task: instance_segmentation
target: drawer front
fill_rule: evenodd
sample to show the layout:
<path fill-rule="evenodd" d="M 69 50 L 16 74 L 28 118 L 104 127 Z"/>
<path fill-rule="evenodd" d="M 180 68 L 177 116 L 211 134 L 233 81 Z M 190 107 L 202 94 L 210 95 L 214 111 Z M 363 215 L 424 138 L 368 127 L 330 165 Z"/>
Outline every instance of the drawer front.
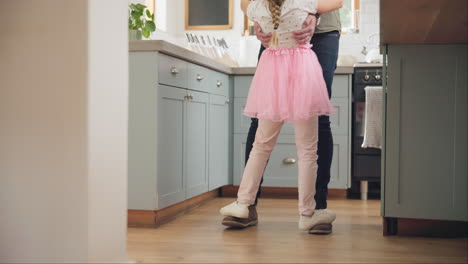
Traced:
<path fill-rule="evenodd" d="M 334 75 L 334 77 L 332 85 L 332 97 L 339 98 L 346 97 L 346 99 L 349 95 L 350 85 L 350 75 Z"/>
<path fill-rule="evenodd" d="M 253 78 L 253 75 L 248 75 L 250 76 L 235 76 L 234 83 L 234 97 L 240 97 L 238 98 L 246 97 L 248 96 L 248 92 Z"/>
<path fill-rule="evenodd" d="M 215 94 L 224 96 L 229 97 L 229 76 L 225 74 L 221 73 L 212 70 L 208 70 L 211 72 L 208 76 L 209 87 L 209 91 L 211 94 Z"/>
<path fill-rule="evenodd" d="M 194 90 L 204 92 L 208 92 L 209 90 L 210 80 L 209 76 L 210 74 L 210 70 L 204 67 L 195 64 L 189 63 L 188 64 L 188 88 Z"/>
<path fill-rule="evenodd" d="M 158 67 L 159 79 L 159 83 L 172 86 L 184 88 L 188 88 L 188 84 L 187 79 L 188 81 L 188 62 L 179 59 L 160 53 L 159 54 L 159 63 Z"/>

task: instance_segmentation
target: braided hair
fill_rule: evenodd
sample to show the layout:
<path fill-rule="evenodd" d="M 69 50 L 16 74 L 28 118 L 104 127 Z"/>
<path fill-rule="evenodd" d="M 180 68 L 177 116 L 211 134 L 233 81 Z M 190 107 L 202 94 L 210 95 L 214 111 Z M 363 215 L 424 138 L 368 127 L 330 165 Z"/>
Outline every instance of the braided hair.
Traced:
<path fill-rule="evenodd" d="M 281 10 L 280 9 L 281 6 L 284 1 L 285 0 L 268 0 L 270 12 L 272 13 L 272 18 L 274 26 L 274 29 L 277 29 L 279 25 L 280 21 Z"/>

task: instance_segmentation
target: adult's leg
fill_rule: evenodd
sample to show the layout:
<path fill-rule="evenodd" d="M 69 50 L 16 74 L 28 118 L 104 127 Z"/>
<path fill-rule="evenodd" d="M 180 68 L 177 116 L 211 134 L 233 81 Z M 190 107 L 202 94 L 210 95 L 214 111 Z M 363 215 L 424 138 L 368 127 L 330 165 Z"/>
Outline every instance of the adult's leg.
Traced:
<path fill-rule="evenodd" d="M 318 146 L 317 150 L 318 156 L 317 164 L 318 164 L 315 199 L 316 203 L 316 209 L 327 209 L 327 203 L 328 185 L 331 177 L 330 172 L 333 155 L 333 139 L 331 131 L 329 117 L 327 116 L 320 116 L 319 119 Z M 316 54 L 320 64 L 322 67 L 323 75 L 328 91 L 329 98 L 331 97 L 332 91 L 331 89 L 338 56 L 339 42 L 340 35 L 338 31 L 316 34 L 315 34 L 311 40 L 312 48 Z"/>
<path fill-rule="evenodd" d="M 318 117 L 312 117 L 311 119 L 307 120 L 294 121 L 295 133 L 295 137 L 298 156 L 298 177 L 299 185 L 298 183 L 299 199 L 299 211 L 300 215 L 311 216 L 315 210 L 316 204 L 314 199 L 317 169 L 317 153 L 318 131 Z"/>
<path fill-rule="evenodd" d="M 275 145 L 283 123 L 281 122 L 275 122 L 268 120 L 259 120 L 255 138 L 248 162 L 247 162 L 238 192 L 238 202 L 249 205 L 254 204 L 266 164 Z"/>

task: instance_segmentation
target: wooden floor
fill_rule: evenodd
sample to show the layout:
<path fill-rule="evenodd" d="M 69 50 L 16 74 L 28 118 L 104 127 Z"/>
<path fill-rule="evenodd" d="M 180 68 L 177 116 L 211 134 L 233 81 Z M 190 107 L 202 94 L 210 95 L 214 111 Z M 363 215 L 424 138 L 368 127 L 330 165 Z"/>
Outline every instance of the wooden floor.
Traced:
<path fill-rule="evenodd" d="M 128 232 L 128 248 L 129 258 L 138 262 L 157 263 L 324 263 L 468 263 L 468 241 L 464 239 L 450 239 L 403 237 L 382 237 L 382 221 L 379 201 L 337 200 L 329 200 L 329 208 L 337 211 L 333 234 L 326 236 L 308 235 L 297 230 L 297 200 L 289 199 L 261 199 L 258 207 L 259 225 L 243 230 L 228 229 L 220 224 L 222 218 L 218 212 L 221 207 L 234 200 L 233 198 L 218 198 L 203 205 L 192 212 L 156 229 L 130 228 Z"/>

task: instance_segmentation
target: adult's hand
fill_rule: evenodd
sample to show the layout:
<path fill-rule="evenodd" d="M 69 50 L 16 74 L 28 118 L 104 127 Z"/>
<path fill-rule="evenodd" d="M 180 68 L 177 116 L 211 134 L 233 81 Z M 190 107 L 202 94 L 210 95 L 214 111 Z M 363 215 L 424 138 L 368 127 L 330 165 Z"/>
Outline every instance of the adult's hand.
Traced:
<path fill-rule="evenodd" d="M 313 15 L 309 14 L 305 20 L 303 24 L 302 29 L 295 31 L 293 31 L 293 37 L 299 45 L 309 44 L 312 37 L 315 31 L 316 24 L 317 20 L 315 16 L 316 15 Z"/>
<path fill-rule="evenodd" d="M 271 33 L 264 33 L 262 29 L 258 23 L 256 22 L 255 21 L 254 28 L 256 35 L 257 39 L 261 41 L 262 45 L 266 48 L 270 47 L 269 46 L 269 43 L 271 39 L 272 35 Z"/>

